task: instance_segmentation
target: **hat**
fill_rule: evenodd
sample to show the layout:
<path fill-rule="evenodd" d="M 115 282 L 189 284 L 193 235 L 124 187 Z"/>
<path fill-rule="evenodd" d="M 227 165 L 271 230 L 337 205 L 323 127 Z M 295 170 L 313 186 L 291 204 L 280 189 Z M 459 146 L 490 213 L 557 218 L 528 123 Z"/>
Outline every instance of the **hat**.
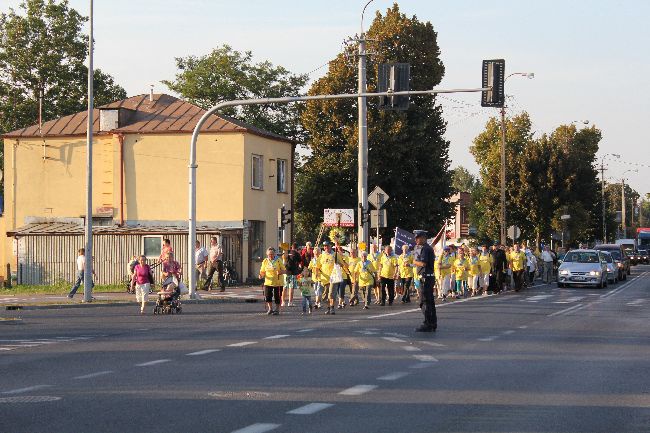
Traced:
<path fill-rule="evenodd" d="M 423 230 L 414 230 L 413 232 L 416 238 L 422 236 L 427 236 L 427 231 Z"/>
<path fill-rule="evenodd" d="M 326 239 L 323 243 L 323 246 L 328 246 L 332 244 L 327 240 Z"/>

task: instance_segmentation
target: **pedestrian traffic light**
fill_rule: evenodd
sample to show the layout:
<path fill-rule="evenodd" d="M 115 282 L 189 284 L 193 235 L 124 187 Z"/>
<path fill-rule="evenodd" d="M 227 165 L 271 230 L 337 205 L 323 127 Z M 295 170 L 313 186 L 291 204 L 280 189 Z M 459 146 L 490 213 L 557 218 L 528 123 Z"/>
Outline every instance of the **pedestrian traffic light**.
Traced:
<path fill-rule="evenodd" d="M 283 229 L 284 227 L 292 222 L 292 218 L 291 216 L 292 212 L 290 209 L 286 209 L 284 205 L 282 207 L 278 209 L 278 227 Z"/>
<path fill-rule="evenodd" d="M 388 63 L 386 64 L 380 64 L 378 68 L 378 92 L 401 92 L 410 90 L 410 63 Z M 399 95 L 401 96 L 381 96 L 379 99 L 379 108 L 387 110 L 407 110 L 409 106 L 409 96 Z"/>
<path fill-rule="evenodd" d="M 486 88 L 491 87 L 492 90 L 482 91 L 481 100 L 481 107 L 497 107 L 501 108 L 504 106 L 505 98 L 504 84 L 505 80 L 505 60 L 501 59 L 496 59 L 494 60 L 483 60 L 482 69 L 482 88 Z"/>

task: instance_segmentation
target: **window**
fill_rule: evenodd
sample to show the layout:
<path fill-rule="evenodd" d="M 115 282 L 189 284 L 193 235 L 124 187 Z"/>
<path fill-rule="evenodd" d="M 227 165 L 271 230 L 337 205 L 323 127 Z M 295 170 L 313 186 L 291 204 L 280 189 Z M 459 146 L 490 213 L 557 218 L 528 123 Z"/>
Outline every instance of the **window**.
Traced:
<path fill-rule="evenodd" d="M 252 176 L 251 181 L 251 188 L 256 189 L 263 190 L 263 156 L 254 154 L 252 156 L 252 168 L 251 172 Z"/>
<path fill-rule="evenodd" d="M 265 227 L 265 221 L 249 221 L 250 227 L 250 237 L 249 241 L 250 249 L 250 258 L 253 260 L 262 260 L 266 256 L 265 251 L 266 248 L 264 239 Z"/>
<path fill-rule="evenodd" d="M 286 174 L 287 160 L 283 159 L 277 159 L 277 192 L 287 192 L 286 179 Z"/>
<path fill-rule="evenodd" d="M 158 259 L 162 251 L 162 236 L 144 236 L 142 239 L 142 250 L 144 255 L 148 258 L 153 258 Z"/>

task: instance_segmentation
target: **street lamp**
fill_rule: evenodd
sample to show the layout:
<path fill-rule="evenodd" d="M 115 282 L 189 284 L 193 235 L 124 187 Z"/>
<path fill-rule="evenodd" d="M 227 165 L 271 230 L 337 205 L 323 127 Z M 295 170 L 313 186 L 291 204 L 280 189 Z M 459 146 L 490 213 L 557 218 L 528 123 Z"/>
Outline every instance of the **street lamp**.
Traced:
<path fill-rule="evenodd" d="M 621 177 L 621 191 L 622 209 L 621 214 L 623 238 L 627 238 L 626 215 L 625 191 L 625 179 L 624 177 L 626 173 L 631 172 L 638 172 L 638 169 L 629 169 L 624 171 Z"/>
<path fill-rule="evenodd" d="M 506 183 L 505 169 L 506 171 L 506 158 L 505 147 L 506 135 L 505 112 L 505 104 L 501 109 L 500 113 L 501 115 L 501 166 L 501 182 L 500 225 L 500 243 L 506 245 L 506 201 L 505 197 Z M 523 76 L 529 79 L 534 79 L 534 72 L 516 72 L 508 75 L 504 80 L 504 93 L 505 91 L 505 83 L 511 76 Z"/>
<path fill-rule="evenodd" d="M 603 243 L 607 243 L 606 213 L 605 194 L 605 184 L 604 173 L 605 169 L 604 165 L 604 161 L 609 155 L 616 158 L 620 158 L 619 154 L 608 153 L 602 156 L 601 159 L 600 169 L 601 173 L 601 191 L 602 213 L 602 225 Z"/>

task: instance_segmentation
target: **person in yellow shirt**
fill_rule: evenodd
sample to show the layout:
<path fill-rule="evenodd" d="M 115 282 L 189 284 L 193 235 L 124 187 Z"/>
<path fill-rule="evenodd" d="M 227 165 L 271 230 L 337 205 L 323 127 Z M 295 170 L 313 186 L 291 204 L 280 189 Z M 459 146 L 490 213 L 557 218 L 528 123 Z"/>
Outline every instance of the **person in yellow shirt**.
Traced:
<path fill-rule="evenodd" d="M 384 250 L 384 253 L 380 256 L 379 263 L 380 288 L 381 300 L 381 306 L 386 306 L 386 296 L 388 293 L 388 300 L 389 306 L 392 305 L 395 295 L 395 280 L 398 274 L 398 266 L 397 257 L 393 254 L 391 245 L 387 245 Z"/>
<path fill-rule="evenodd" d="M 347 272 L 347 265 L 344 256 L 336 249 L 333 253 L 330 241 L 324 241 L 323 246 L 324 250 L 321 254 L 319 260 L 319 265 L 320 281 L 323 285 L 324 289 L 324 295 L 327 294 L 329 306 L 325 314 L 335 314 L 335 302 L 337 298 L 341 284 L 345 284 L 343 281 L 332 281 L 335 265 L 339 265 L 341 268 L 341 280 L 344 278 L 345 272 Z"/>
<path fill-rule="evenodd" d="M 313 250 L 313 256 L 310 261 L 308 268 L 311 272 L 311 278 L 313 283 L 315 296 L 314 309 L 320 308 L 321 304 L 321 298 L 323 291 L 323 285 L 320 280 L 319 265 L 319 260 L 321 251 L 319 247 L 315 247 Z"/>
<path fill-rule="evenodd" d="M 513 288 L 514 287 L 512 267 L 512 258 L 513 248 L 511 247 L 506 247 L 507 271 L 506 269 L 507 274 L 506 281 L 506 288 L 509 290 Z"/>
<path fill-rule="evenodd" d="M 354 272 L 358 263 L 359 263 L 362 258 L 358 257 L 356 248 L 351 248 L 350 255 L 347 259 L 347 267 L 350 273 L 350 298 L 349 305 L 354 306 L 359 304 L 359 300 L 358 295 L 359 291 L 358 276 Z"/>
<path fill-rule="evenodd" d="M 402 292 L 401 303 L 410 303 L 410 292 L 413 279 L 413 270 L 414 266 L 413 263 L 414 259 L 412 254 L 409 251 L 409 245 L 402 245 L 402 254 L 398 258 L 399 277 L 398 284 Z"/>
<path fill-rule="evenodd" d="M 454 294 L 456 298 L 462 298 L 464 294 L 464 288 L 463 284 L 467 278 L 469 265 L 468 261 L 465 257 L 463 249 L 458 249 L 458 255 L 452 266 L 452 272 L 455 276 L 455 294 Z"/>
<path fill-rule="evenodd" d="M 492 270 L 493 262 L 493 256 L 489 253 L 487 245 L 483 245 L 482 250 L 478 257 L 479 263 L 480 272 L 479 279 L 479 286 L 483 291 L 483 295 L 487 295 L 488 290 L 489 286 L 490 276 Z"/>
<path fill-rule="evenodd" d="M 379 260 L 381 256 L 381 252 L 379 252 L 379 247 L 375 244 L 371 244 L 371 252 L 368 257 L 368 258 L 373 264 L 376 273 L 375 278 L 375 282 L 373 288 L 373 292 L 376 300 L 374 304 L 379 304 L 381 298 L 379 293 L 380 283 L 380 279 L 378 271 L 380 265 Z"/>
<path fill-rule="evenodd" d="M 439 271 L 438 288 L 438 298 L 444 301 L 447 295 L 451 290 L 451 276 L 452 272 L 451 270 L 453 262 L 452 258 L 450 256 L 450 247 L 445 247 L 441 255 L 436 259 L 436 263 L 438 266 Z"/>
<path fill-rule="evenodd" d="M 478 284 L 480 272 L 480 266 L 478 256 L 478 252 L 476 248 L 470 248 L 470 256 L 468 260 L 469 265 L 467 283 L 471 296 L 475 296 L 478 292 L 479 284 Z"/>
<path fill-rule="evenodd" d="M 280 258 L 276 257 L 276 250 L 272 247 L 267 248 L 267 256 L 262 263 L 259 274 L 259 278 L 264 278 L 264 295 L 267 308 L 267 315 L 278 315 L 280 310 L 281 302 L 280 295 L 283 285 L 282 276 L 286 271 L 285 267 Z M 276 308 L 274 311 L 272 304 L 275 299 Z"/>
<path fill-rule="evenodd" d="M 514 244 L 514 250 L 511 254 L 511 262 L 515 291 L 520 291 L 522 287 L 523 283 L 524 273 L 526 269 L 526 264 L 527 260 L 525 252 L 521 251 L 519 244 Z"/>
<path fill-rule="evenodd" d="M 371 298 L 372 290 L 375 284 L 374 282 L 375 278 L 374 276 L 376 271 L 374 264 L 368 257 L 368 253 L 362 250 L 360 259 L 356 264 L 353 270 L 354 277 L 356 278 L 360 289 L 365 301 L 364 309 L 368 309 L 371 302 Z"/>

